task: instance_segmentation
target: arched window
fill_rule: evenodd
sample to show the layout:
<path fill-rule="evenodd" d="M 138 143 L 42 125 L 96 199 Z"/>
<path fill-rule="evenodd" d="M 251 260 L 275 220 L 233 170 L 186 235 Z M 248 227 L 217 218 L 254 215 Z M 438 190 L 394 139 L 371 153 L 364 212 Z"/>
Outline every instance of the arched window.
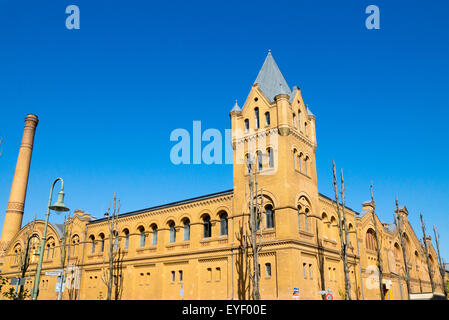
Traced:
<path fill-rule="evenodd" d="M 396 259 L 399 259 L 400 257 L 400 247 L 398 243 L 395 243 L 394 246 L 394 255 Z"/>
<path fill-rule="evenodd" d="M 297 163 L 296 165 L 297 159 L 296 159 L 297 157 L 297 150 L 295 149 L 293 149 L 293 161 L 295 171 L 297 168 Z"/>
<path fill-rule="evenodd" d="M 249 131 L 249 119 L 245 119 L 244 122 L 245 129 L 245 133 L 248 133 Z"/>
<path fill-rule="evenodd" d="M 306 123 L 305 121 L 304 126 L 305 135 L 308 136 L 308 132 L 307 121 Z"/>
<path fill-rule="evenodd" d="M 254 110 L 255 120 L 255 129 L 258 129 L 259 127 L 259 109 L 257 106 Z"/>
<path fill-rule="evenodd" d="M 327 215 L 324 211 L 322 214 L 323 231 L 323 236 L 327 238 L 329 237 L 329 224 Z"/>
<path fill-rule="evenodd" d="M 273 228 L 274 226 L 274 213 L 272 205 L 267 205 L 266 207 L 265 205 L 266 223 L 266 228 Z"/>
<path fill-rule="evenodd" d="M 189 241 L 190 239 L 190 220 L 186 218 L 186 220 L 185 218 L 183 222 L 184 228 L 183 228 L 184 230 L 184 241 Z"/>
<path fill-rule="evenodd" d="M 145 230 L 143 226 L 141 226 L 138 228 L 139 234 L 140 232 L 139 245 L 141 247 L 145 247 L 145 243 L 146 239 Z"/>
<path fill-rule="evenodd" d="M 94 253 L 95 251 L 95 238 L 92 234 L 89 239 L 90 239 L 91 245 L 91 253 Z"/>
<path fill-rule="evenodd" d="M 265 114 L 265 123 L 267 126 L 270 125 L 270 114 L 271 113 L 267 112 Z"/>
<path fill-rule="evenodd" d="M 262 171 L 263 169 L 263 161 L 262 152 L 258 151 L 257 154 L 257 155 L 258 171 Z"/>
<path fill-rule="evenodd" d="M 269 160 L 269 168 L 274 168 L 274 159 L 273 150 L 270 146 L 267 150 L 267 152 Z"/>
<path fill-rule="evenodd" d="M 104 234 L 102 233 L 99 235 L 100 239 L 100 252 L 104 252 L 105 238 Z"/>
<path fill-rule="evenodd" d="M 203 218 L 203 237 L 206 238 L 210 238 L 211 236 L 212 226 L 211 224 L 210 217 L 209 215 L 205 215 Z"/>
<path fill-rule="evenodd" d="M 337 237 L 336 232 L 337 234 L 337 229 L 338 227 L 336 218 L 333 215 L 330 220 L 330 226 L 331 230 L 330 230 L 329 234 L 331 237 L 331 239 L 336 240 Z"/>
<path fill-rule="evenodd" d="M 116 251 L 118 250 L 119 246 L 119 235 L 117 231 L 115 229 L 112 233 L 113 239 L 113 250 Z"/>
<path fill-rule="evenodd" d="M 309 160 L 308 156 L 305 156 L 304 159 L 304 163 L 305 175 L 308 175 L 308 160 Z"/>
<path fill-rule="evenodd" d="M 301 229 L 301 210 L 302 208 L 299 204 L 297 207 L 298 223 L 298 227 L 300 231 Z"/>
<path fill-rule="evenodd" d="M 309 231 L 309 216 L 308 218 L 309 213 L 309 209 L 307 207 L 305 210 L 304 220 L 305 222 L 305 230 L 308 231 Z"/>
<path fill-rule="evenodd" d="M 245 171 L 247 173 L 249 173 L 249 168 L 251 164 L 250 162 L 250 158 L 249 154 L 246 154 L 245 157 L 245 168 L 246 166 Z"/>
<path fill-rule="evenodd" d="M 369 229 L 366 234 L 366 239 L 365 237 L 366 243 L 366 248 L 370 250 L 376 250 L 376 237 L 375 233 L 373 229 Z"/>
<path fill-rule="evenodd" d="M 302 151 L 298 156 L 299 171 L 302 172 L 302 166 L 303 168 L 302 163 L 302 154 L 303 156 Z"/>
<path fill-rule="evenodd" d="M 157 238 L 158 228 L 156 224 L 152 224 L 151 226 L 152 232 L 152 246 L 157 245 Z"/>
<path fill-rule="evenodd" d="M 80 240 L 78 235 L 74 235 L 72 238 L 73 252 L 73 256 L 77 256 L 78 254 L 78 249 Z"/>
<path fill-rule="evenodd" d="M 224 213 L 220 214 L 220 234 L 221 236 L 228 235 L 228 216 L 226 212 L 222 212 Z"/>
<path fill-rule="evenodd" d="M 169 243 L 170 241 L 172 243 L 176 241 L 176 234 L 175 223 L 172 221 L 170 221 L 169 224 Z"/>
<path fill-rule="evenodd" d="M 297 128 L 296 116 L 294 112 L 292 116 L 293 122 L 293 127 L 296 128 Z"/>
<path fill-rule="evenodd" d="M 298 128 L 301 132 L 301 112 L 298 108 Z"/>
<path fill-rule="evenodd" d="M 124 245 L 124 249 L 128 249 L 129 247 L 129 230 L 127 229 L 125 229 L 123 230 L 125 242 Z"/>

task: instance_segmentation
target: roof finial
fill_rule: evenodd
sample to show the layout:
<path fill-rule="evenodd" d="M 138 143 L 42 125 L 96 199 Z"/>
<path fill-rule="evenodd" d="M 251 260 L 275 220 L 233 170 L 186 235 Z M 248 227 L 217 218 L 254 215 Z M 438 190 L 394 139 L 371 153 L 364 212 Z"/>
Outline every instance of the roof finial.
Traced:
<path fill-rule="evenodd" d="M 270 50 L 269 48 L 268 53 L 271 54 L 271 49 Z"/>

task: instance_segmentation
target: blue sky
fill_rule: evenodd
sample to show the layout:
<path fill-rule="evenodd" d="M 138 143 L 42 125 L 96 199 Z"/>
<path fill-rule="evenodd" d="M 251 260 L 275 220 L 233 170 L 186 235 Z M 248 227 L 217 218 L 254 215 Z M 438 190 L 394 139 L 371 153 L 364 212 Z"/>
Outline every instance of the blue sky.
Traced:
<path fill-rule="evenodd" d="M 66 202 L 71 209 L 80 208 L 100 218 L 106 210 L 115 190 L 121 199 L 122 213 L 232 188 L 232 165 L 172 165 L 169 156 L 174 143 L 169 140 L 171 131 L 177 128 L 191 129 L 193 120 L 201 120 L 203 129 L 216 128 L 222 131 L 230 127 L 229 113 L 236 99 L 243 104 L 269 49 L 290 86 L 298 85 L 316 118 L 318 148 L 316 153 L 319 191 L 333 198 L 331 161 L 344 168 L 347 205 L 360 211 L 362 202 L 369 199 L 369 182 L 373 181 L 378 216 L 387 223 L 392 221 L 396 195 L 409 210 L 411 222 L 420 239 L 419 212 L 423 212 L 430 234 L 435 223 L 441 236 L 442 255 L 449 261 L 449 214 L 446 203 L 449 196 L 448 140 L 449 96 L 449 3 L 445 1 L 347 1 L 346 5 L 335 1 L 173 1 L 167 2 L 127 1 L 6 1 L 0 3 L 0 136 L 4 136 L 3 153 L 0 159 L 0 228 L 3 222 L 26 114 L 33 113 L 39 116 L 25 208 L 24 224 L 36 215 L 43 220 L 51 182 L 59 175 L 65 179 Z M 78 5 L 81 13 L 80 30 L 65 29 L 65 7 L 71 4 Z M 373 3 L 380 8 L 380 30 L 367 30 L 365 8 Z M 62 217 L 52 216 L 52 221 L 61 223 Z"/>

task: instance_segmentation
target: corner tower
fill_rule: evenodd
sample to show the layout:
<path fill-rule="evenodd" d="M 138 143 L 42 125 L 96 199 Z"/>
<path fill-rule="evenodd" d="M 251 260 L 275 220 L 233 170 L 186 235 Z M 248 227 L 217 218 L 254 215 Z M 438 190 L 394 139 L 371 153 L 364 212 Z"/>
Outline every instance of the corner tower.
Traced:
<path fill-rule="evenodd" d="M 23 215 L 28 181 L 29 172 L 34 141 L 35 132 L 38 122 L 38 116 L 30 114 L 25 117 L 25 126 L 13 180 L 9 200 L 7 207 L 0 243 L 0 252 L 5 249 L 8 244 L 20 229 Z"/>
<path fill-rule="evenodd" d="M 245 197 L 248 189 L 248 177 L 247 162 L 252 158 L 257 175 L 258 183 L 258 190 L 263 189 L 264 203 L 271 203 L 275 213 L 275 238 L 298 237 L 298 220 L 302 214 L 307 213 L 309 217 L 317 214 L 319 208 L 315 154 L 316 146 L 315 117 L 304 102 L 299 88 L 295 86 L 291 89 L 284 78 L 270 51 L 269 51 L 246 100 L 241 109 L 236 104 L 230 113 L 232 132 L 232 144 L 234 151 L 234 165 L 233 169 L 235 209 L 236 214 L 248 213 Z"/>

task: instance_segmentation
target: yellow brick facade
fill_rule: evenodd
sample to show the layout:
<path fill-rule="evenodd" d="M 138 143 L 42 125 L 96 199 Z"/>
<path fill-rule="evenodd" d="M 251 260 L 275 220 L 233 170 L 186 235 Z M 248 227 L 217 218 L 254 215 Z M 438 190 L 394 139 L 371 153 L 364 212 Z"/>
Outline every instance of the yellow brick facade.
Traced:
<path fill-rule="evenodd" d="M 259 256 L 261 278 L 260 287 L 262 299 L 292 299 L 293 288 L 299 288 L 301 299 L 321 299 L 320 289 L 332 290 L 335 299 L 343 299 L 344 277 L 336 219 L 335 201 L 318 192 L 315 153 L 317 145 L 314 116 L 303 101 L 300 90 L 295 87 L 290 94 L 279 93 L 272 100 L 255 82 L 242 108 L 234 108 L 230 115 L 233 132 L 232 141 L 234 150 L 233 189 L 218 193 L 119 215 L 117 229 L 120 236 L 118 246 L 123 254 L 120 260 L 121 299 L 181 299 L 180 292 L 182 286 L 185 299 L 250 299 L 251 289 L 245 261 L 239 246 L 239 237 L 248 221 L 248 203 L 247 199 L 248 175 L 245 161 L 248 154 L 256 156 L 258 151 L 267 156 L 270 147 L 274 163 L 265 158 L 257 175 L 259 189 L 262 190 L 264 205 L 273 208 L 274 225 L 267 225 L 267 216 L 262 221 L 262 249 Z M 93 220 L 89 214 L 78 209 L 71 220 L 70 253 L 68 264 L 77 266 L 69 277 L 74 277 L 75 289 L 66 286 L 62 299 L 105 299 L 107 290 L 102 278 L 105 269 L 109 237 L 106 218 Z M 369 247 L 367 236 L 374 228 L 370 207 L 364 204 L 362 214 L 346 207 L 350 237 L 349 259 L 352 299 L 379 299 L 379 288 L 370 284 L 373 274 L 370 265 L 376 265 L 377 253 Z M 386 295 L 387 299 L 406 299 L 407 293 L 397 231 L 376 220 L 382 239 L 383 276 L 388 290 Z M 431 291 L 424 250 L 408 221 L 407 209 L 403 207 L 400 212 L 404 218 L 404 231 L 407 236 L 407 253 L 413 293 Z M 60 231 L 56 225 L 49 225 L 40 286 L 39 299 L 56 299 L 56 278 L 44 273 L 60 268 Z M 1 273 L 8 278 L 19 275 L 16 252 L 24 249 L 27 224 L 10 241 L 1 258 Z M 437 292 L 442 292 L 435 251 L 429 242 L 432 265 Z M 31 289 L 38 259 L 34 255 L 26 277 L 26 288 Z M 38 221 L 35 231 L 36 240 L 42 237 L 43 221 Z M 205 226 L 210 218 L 210 236 L 205 236 Z M 189 238 L 185 238 L 185 221 L 189 221 Z M 222 223 L 227 223 L 227 233 L 223 234 Z M 174 242 L 171 229 L 173 224 L 176 231 Z M 32 252 L 37 251 L 37 240 L 33 245 Z M 259 116 L 258 125 L 255 120 L 257 107 Z"/>

